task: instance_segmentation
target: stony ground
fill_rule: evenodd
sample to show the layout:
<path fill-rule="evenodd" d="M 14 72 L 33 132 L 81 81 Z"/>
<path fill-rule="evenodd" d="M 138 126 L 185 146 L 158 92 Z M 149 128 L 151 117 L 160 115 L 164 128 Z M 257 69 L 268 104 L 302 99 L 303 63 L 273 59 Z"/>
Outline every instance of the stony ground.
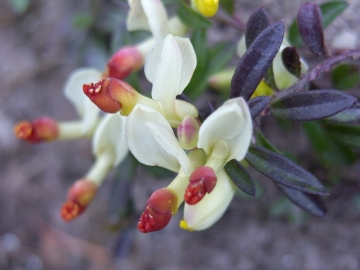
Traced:
<path fill-rule="evenodd" d="M 27 14 L 21 16 L 13 13 L 8 0 L 0 2 L 0 80 L 1 84 L 0 99 L 0 269 L 130 269 L 158 270 L 203 269 L 267 269 L 360 270 L 360 222 L 360 206 L 342 195 L 335 200 L 331 198 L 327 199 L 328 215 L 323 219 L 308 217 L 303 223 L 296 225 L 282 218 L 270 214 L 269 207 L 279 196 L 273 185 L 256 173 L 252 174 L 264 187 L 264 195 L 257 199 L 236 198 L 223 218 L 211 228 L 203 232 L 191 233 L 180 230 L 178 226 L 180 215 L 176 216 L 164 231 L 148 235 L 141 234 L 135 229 L 133 219 L 121 233 L 109 230 L 107 204 L 112 185 L 116 178 L 114 173 L 110 175 L 108 181 L 101 189 L 95 201 L 82 217 L 69 224 L 62 221 L 59 214 L 59 209 L 72 182 L 82 176 L 93 163 L 89 141 L 59 142 L 48 144 L 29 145 L 14 139 L 12 128 L 17 121 L 47 115 L 63 120 L 70 120 L 76 117 L 75 111 L 62 95 L 62 87 L 67 76 L 73 69 L 81 65 L 74 50 L 77 34 L 71 27 L 71 15 L 78 10 L 85 9 L 67 1 L 53 0 L 35 0 Z M 272 20 L 285 19 L 286 24 L 290 23 L 302 1 L 253 0 L 238 2 L 238 15 L 245 23 L 252 10 L 261 5 L 267 9 Z M 327 43 L 331 42 L 333 37 L 345 29 L 359 33 L 359 1 L 351 1 L 351 7 L 326 31 Z M 131 195 L 136 199 L 135 210 L 140 212 L 148 196 L 156 188 L 167 184 L 163 181 L 156 181 L 139 170 Z M 270 139 L 283 148 L 292 147 L 291 143 L 281 139 L 276 132 L 271 132 L 271 122 L 267 123 Z M 234 37 L 235 31 L 219 29 L 212 32 L 212 41 Z M 301 147 L 307 144 L 303 136 L 299 136 L 299 157 L 308 158 L 307 150 Z M 348 174 L 358 181 L 360 162 Z"/>

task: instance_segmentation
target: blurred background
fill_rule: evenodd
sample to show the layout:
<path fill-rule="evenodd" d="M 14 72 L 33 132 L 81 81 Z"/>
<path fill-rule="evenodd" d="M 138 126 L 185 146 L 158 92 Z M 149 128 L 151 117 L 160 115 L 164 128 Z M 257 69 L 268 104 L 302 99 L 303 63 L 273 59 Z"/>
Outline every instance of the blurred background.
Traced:
<path fill-rule="evenodd" d="M 104 0 L 71 1 L 51 0 L 5 0 L 0 2 L 0 203 L 0 269 L 26 269 L 30 270 L 51 269 L 142 269 L 146 270 L 215 269 L 328 269 L 360 269 L 360 160 L 338 171 L 322 165 L 313 153 L 300 124 L 278 124 L 272 117 L 265 117 L 262 124 L 268 139 L 281 150 L 289 153 L 304 167 L 317 176 L 328 188 L 331 195 L 325 198 L 328 211 L 326 218 L 312 217 L 286 201 L 271 182 L 252 170 L 251 174 L 258 184 L 256 199 L 238 193 L 222 219 L 206 231 L 189 233 L 180 229 L 181 209 L 164 230 L 149 234 L 141 234 L 135 226 L 149 196 L 154 190 L 167 185 L 173 175 L 162 171 L 139 167 L 128 178 L 125 167 L 118 168 L 110 174 L 91 205 L 83 215 L 68 224 L 60 218 L 60 208 L 72 183 L 86 173 L 93 161 L 90 140 L 30 144 L 17 140 L 13 133 L 13 127 L 19 120 L 29 120 L 47 115 L 63 121 L 76 119 L 76 111 L 61 93 L 68 74 L 77 67 L 90 66 L 103 70 L 110 55 L 123 44 L 136 42 L 144 37 L 145 33 L 126 34 L 125 22 L 128 6 L 126 1 Z M 260 6 L 266 7 L 272 21 L 284 19 L 287 26 L 292 22 L 300 5 L 306 2 L 301 0 L 243 0 L 236 2 L 235 16 L 245 23 L 253 10 Z M 325 30 L 326 43 L 331 44 L 336 36 L 345 31 L 360 34 L 360 1 L 349 1 L 351 6 Z M 208 34 L 208 42 L 212 44 L 220 41 L 237 42 L 244 33 L 215 18 L 213 27 Z M 206 98 L 218 100 L 218 93 L 210 92 Z M 359 98 L 358 86 L 350 91 Z M 239 59 L 234 57 L 231 63 L 236 64 Z M 144 82 L 143 71 L 138 76 Z M 318 4 L 326 1 L 313 1 Z M 197 103 L 204 104 L 206 99 Z"/>

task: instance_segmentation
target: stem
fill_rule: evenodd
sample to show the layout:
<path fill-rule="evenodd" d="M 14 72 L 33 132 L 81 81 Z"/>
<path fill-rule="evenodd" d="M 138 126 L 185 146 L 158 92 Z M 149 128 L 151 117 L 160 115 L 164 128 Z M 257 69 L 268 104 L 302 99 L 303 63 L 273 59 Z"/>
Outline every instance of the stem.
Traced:
<path fill-rule="evenodd" d="M 92 137 L 95 130 L 95 129 L 92 130 L 85 133 L 83 131 L 83 121 L 74 121 L 72 122 L 60 122 L 58 123 L 59 133 L 58 140 L 70 140 L 84 138 L 90 138 Z"/>
<path fill-rule="evenodd" d="M 91 180 L 92 182 L 98 186 L 100 186 L 103 181 L 112 167 L 113 157 L 111 151 L 107 151 L 97 157 L 95 162 L 89 171 L 84 178 L 87 179 Z"/>

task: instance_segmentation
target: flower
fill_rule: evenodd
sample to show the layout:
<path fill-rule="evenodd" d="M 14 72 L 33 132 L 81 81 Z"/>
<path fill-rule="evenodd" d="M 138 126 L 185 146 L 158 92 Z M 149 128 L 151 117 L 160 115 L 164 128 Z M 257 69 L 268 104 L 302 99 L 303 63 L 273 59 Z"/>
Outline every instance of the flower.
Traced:
<path fill-rule="evenodd" d="M 125 116 L 129 115 L 135 106 L 137 104 L 155 109 L 159 112 L 168 120 L 172 127 L 177 127 L 185 116 L 190 115 L 197 117 L 198 113 L 197 109 L 190 103 L 176 99 L 177 95 L 181 94 L 190 80 L 196 66 L 196 56 L 193 48 L 188 38 L 183 38 L 175 37 L 170 34 L 166 36 L 165 40 L 159 43 L 148 57 L 145 66 L 145 74 L 148 80 L 153 83 L 152 92 L 152 99 L 143 96 L 128 84 L 122 81 L 112 78 L 104 79 L 95 84 L 84 84 L 83 89 L 84 93 L 102 110 L 109 113 L 115 113 L 118 111 Z"/>
<path fill-rule="evenodd" d="M 42 117 L 31 122 L 23 121 L 20 122 L 15 126 L 14 131 L 18 138 L 31 142 L 39 142 L 55 140 L 65 140 L 90 137 L 92 136 L 99 121 L 99 115 L 100 111 L 82 92 L 82 85 L 90 81 L 101 79 L 101 73 L 95 69 L 89 68 L 81 68 L 74 71 L 70 74 L 63 90 L 65 97 L 72 103 L 80 117 L 80 120 L 68 122 L 60 122 L 49 117 Z"/>
<path fill-rule="evenodd" d="M 285 89 L 293 85 L 298 79 L 286 69 L 282 61 L 282 57 L 281 56 L 282 52 L 285 48 L 290 46 L 287 40 L 285 39 L 284 39 L 279 50 L 274 59 L 273 64 L 273 69 L 275 82 L 277 87 L 281 90 Z M 238 54 L 240 58 L 246 52 L 245 37 L 246 36 L 243 36 L 238 43 L 237 50 L 237 54 Z M 306 62 L 302 59 L 300 59 L 301 63 L 301 74 L 302 74 L 306 73 L 308 68 Z M 259 90 L 262 91 L 267 92 L 263 87 Z M 259 96 L 261 94 L 256 94 L 256 90 L 255 92 L 255 96 Z"/>
<path fill-rule="evenodd" d="M 251 141 L 252 131 L 252 122 L 249 109 L 244 99 L 240 97 L 226 102 L 205 120 L 200 127 L 197 145 L 198 150 L 193 151 L 187 156 L 174 134 L 167 120 L 158 111 L 139 105 L 129 114 L 126 130 L 128 145 L 131 152 L 141 163 L 152 166 L 160 166 L 178 172 L 178 176 L 173 180 L 167 188 L 175 194 L 179 206 L 185 198 L 186 204 L 184 218 L 189 228 L 194 230 L 203 229 L 204 225 L 199 226 L 195 224 L 205 224 L 210 227 L 224 212 L 234 193 L 235 187 L 230 181 L 222 169 L 226 163 L 232 159 L 242 160 L 245 156 Z M 206 207 L 214 210 L 214 216 L 200 215 L 196 218 L 194 212 L 201 211 L 207 212 Z M 213 204 L 208 205 L 205 203 L 199 204 L 204 198 Z M 217 198 L 228 198 L 222 201 Z M 192 152 L 197 153 L 191 156 Z"/>
<path fill-rule="evenodd" d="M 92 150 L 96 160 L 94 164 L 85 176 L 79 180 L 70 188 L 67 201 L 63 205 L 61 211 L 61 215 L 64 220 L 69 221 L 77 217 L 82 213 L 83 213 L 95 196 L 98 188 L 100 186 L 111 169 L 119 165 L 126 156 L 128 152 L 128 148 L 126 142 L 124 133 L 125 123 L 125 117 L 118 114 L 104 116 L 96 130 L 92 142 Z"/>
<path fill-rule="evenodd" d="M 217 11 L 219 3 L 219 0 L 192 0 L 192 4 L 193 8 L 206 17 L 211 17 L 215 15 Z"/>

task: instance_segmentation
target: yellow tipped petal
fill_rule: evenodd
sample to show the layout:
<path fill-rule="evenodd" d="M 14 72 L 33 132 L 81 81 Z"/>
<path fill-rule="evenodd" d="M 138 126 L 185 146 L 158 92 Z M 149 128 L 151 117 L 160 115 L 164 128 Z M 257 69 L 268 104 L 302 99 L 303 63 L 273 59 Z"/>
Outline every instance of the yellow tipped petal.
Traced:
<path fill-rule="evenodd" d="M 179 224 L 180 228 L 188 231 L 193 232 L 194 230 L 188 227 L 188 226 L 185 220 L 181 220 Z"/>

